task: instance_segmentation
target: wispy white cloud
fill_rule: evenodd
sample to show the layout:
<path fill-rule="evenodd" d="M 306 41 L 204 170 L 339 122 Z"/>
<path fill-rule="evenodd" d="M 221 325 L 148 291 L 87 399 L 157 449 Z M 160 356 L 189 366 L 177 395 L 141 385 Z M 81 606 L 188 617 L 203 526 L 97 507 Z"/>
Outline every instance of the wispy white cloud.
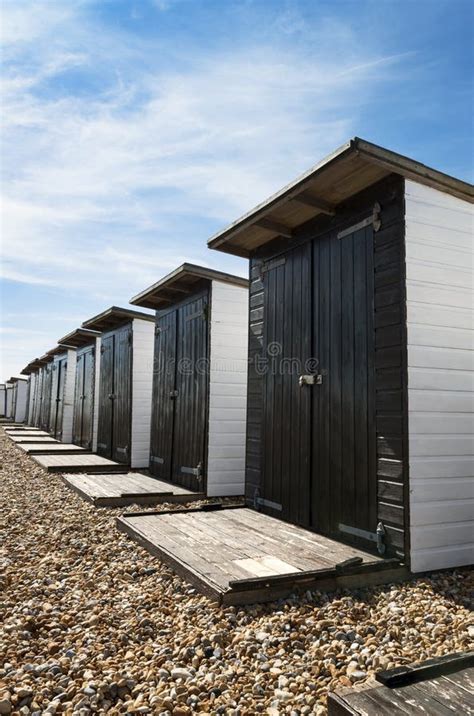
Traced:
<path fill-rule="evenodd" d="M 206 53 L 176 48 L 169 42 L 125 35 L 124 30 L 98 23 L 85 0 L 38 3 L 21 0 L 3 3 L 3 41 L 6 48 L 2 100 L 4 124 L 2 193 L 3 277 L 27 285 L 59 288 L 69 293 L 81 289 L 105 304 L 115 301 L 119 285 L 123 301 L 184 260 L 226 266 L 226 257 L 206 251 L 205 240 L 214 230 L 257 202 L 350 136 L 359 111 L 371 102 L 380 84 L 396 73 L 405 55 L 386 56 L 361 46 L 349 25 L 331 22 L 331 49 L 328 53 L 328 20 L 310 29 L 296 13 L 275 13 L 273 34 L 265 33 L 259 43 L 245 43 L 232 50 L 219 48 Z M 156 12 L 167 12 L 172 2 L 156 0 Z M 311 42 L 294 43 L 294 33 L 309 37 Z"/>

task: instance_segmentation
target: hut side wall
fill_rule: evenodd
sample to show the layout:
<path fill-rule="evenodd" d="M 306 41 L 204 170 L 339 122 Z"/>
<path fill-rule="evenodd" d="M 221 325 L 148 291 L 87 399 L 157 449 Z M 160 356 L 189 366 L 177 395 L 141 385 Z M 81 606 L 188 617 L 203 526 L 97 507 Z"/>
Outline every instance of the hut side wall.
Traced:
<path fill-rule="evenodd" d="M 5 385 L 1 385 L 0 388 L 0 417 L 5 417 L 6 409 L 6 389 Z"/>
<path fill-rule="evenodd" d="M 93 428 L 92 451 L 96 453 L 97 449 L 99 416 L 99 400 L 100 378 L 101 347 L 101 338 L 99 335 L 96 339 L 95 348 L 95 353 L 94 357 L 95 361 L 94 368 L 94 395 L 93 418 Z"/>
<path fill-rule="evenodd" d="M 411 562 L 413 572 L 457 566 L 472 563 L 474 526 L 473 458 L 474 432 L 473 409 L 474 372 L 473 363 L 473 207 L 466 202 L 407 180 L 406 185 L 406 260 L 407 282 L 408 383 L 410 470 Z"/>
<path fill-rule="evenodd" d="M 357 222 L 369 214 L 376 200 L 381 206 L 381 229 L 374 233 L 374 277 L 375 369 L 374 383 L 376 394 L 375 429 L 377 434 L 377 517 L 384 523 L 389 551 L 403 557 L 409 555 L 408 492 L 408 444 L 406 362 L 404 219 L 404 181 L 400 177 L 391 176 L 346 202 L 334 218 L 317 219 L 301 229 L 299 242 L 315 239 L 323 232 Z M 277 240 L 251 258 L 250 265 L 248 390 L 246 456 L 246 502 L 253 507 L 256 490 L 260 488 L 263 465 L 263 426 L 264 378 L 259 368 L 264 360 L 264 326 L 265 284 L 261 275 L 261 263 L 293 247 L 296 242 Z"/>
<path fill-rule="evenodd" d="M 16 399 L 14 420 L 20 423 L 25 421 L 26 413 L 26 404 L 28 388 L 28 384 L 26 380 L 21 380 L 16 383 Z"/>
<path fill-rule="evenodd" d="M 243 495 L 245 486 L 245 445 L 247 392 L 248 310 L 248 289 L 213 280 L 211 294 L 209 414 L 207 482 L 207 495 L 212 496 Z"/>
<path fill-rule="evenodd" d="M 134 318 L 133 325 L 132 389 L 131 453 L 131 468 L 145 468 L 149 465 L 151 418 L 152 382 L 153 376 L 154 322 Z"/>
<path fill-rule="evenodd" d="M 13 409 L 13 384 L 6 384 L 6 409 L 5 413 L 7 418 L 12 419 L 13 417 L 12 411 Z"/>

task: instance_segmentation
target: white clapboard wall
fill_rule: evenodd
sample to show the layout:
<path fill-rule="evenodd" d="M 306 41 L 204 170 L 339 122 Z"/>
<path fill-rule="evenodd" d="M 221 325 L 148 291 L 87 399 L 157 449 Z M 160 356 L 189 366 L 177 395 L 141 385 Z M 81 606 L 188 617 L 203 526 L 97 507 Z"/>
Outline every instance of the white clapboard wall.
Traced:
<path fill-rule="evenodd" d="M 15 387 L 16 392 L 15 413 L 13 417 L 16 422 L 21 423 L 25 421 L 26 416 L 27 404 L 28 382 L 27 380 L 18 380 Z"/>
<path fill-rule="evenodd" d="M 211 294 L 209 417 L 207 487 L 207 495 L 212 496 L 243 495 L 245 490 L 245 452 L 246 430 L 247 373 L 248 323 L 248 288 L 212 280 Z"/>
<path fill-rule="evenodd" d="M 98 431 L 99 415 L 99 398 L 100 376 L 101 346 L 101 336 L 97 336 L 95 340 L 94 363 L 94 375 L 93 398 L 93 418 L 92 441 L 92 452 L 97 452 Z"/>
<path fill-rule="evenodd" d="M 132 409 L 131 432 L 131 468 L 147 468 L 149 464 L 152 396 L 154 333 L 155 326 L 154 322 L 144 320 L 136 318 L 132 322 L 133 341 L 132 368 Z"/>
<path fill-rule="evenodd" d="M 5 384 L 1 384 L 0 387 L 0 417 L 5 417 L 6 409 L 6 388 Z"/>
<path fill-rule="evenodd" d="M 406 181 L 406 246 L 409 444 L 411 549 L 411 569 L 416 572 L 473 563 L 474 545 L 474 426 L 473 403 L 474 396 L 473 253 L 473 207 L 466 202 L 422 185 Z"/>

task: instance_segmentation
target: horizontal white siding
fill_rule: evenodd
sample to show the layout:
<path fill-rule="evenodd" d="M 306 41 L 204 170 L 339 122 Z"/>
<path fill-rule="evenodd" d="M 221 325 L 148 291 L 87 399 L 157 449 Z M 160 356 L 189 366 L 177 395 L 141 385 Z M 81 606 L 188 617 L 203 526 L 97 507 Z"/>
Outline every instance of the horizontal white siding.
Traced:
<path fill-rule="evenodd" d="M 149 464 L 151 417 L 154 337 L 154 323 L 140 319 L 134 319 L 132 324 L 133 336 L 132 375 L 132 416 L 131 439 L 131 468 L 146 468 Z"/>
<path fill-rule="evenodd" d="M 97 451 L 98 432 L 99 414 L 99 398 L 100 376 L 101 345 L 101 336 L 97 336 L 95 340 L 94 365 L 94 387 L 93 410 L 92 448 L 93 453 Z"/>
<path fill-rule="evenodd" d="M 0 417 L 4 417 L 6 412 L 5 405 L 6 407 L 6 389 L 5 385 L 1 385 L 0 388 Z"/>
<path fill-rule="evenodd" d="M 16 422 L 24 422 L 25 420 L 27 408 L 26 401 L 27 403 L 28 381 L 26 380 L 19 380 L 16 384 L 16 399 L 15 414 L 14 418 Z"/>
<path fill-rule="evenodd" d="M 13 417 L 12 411 L 13 409 L 13 394 L 14 390 L 13 388 L 13 384 L 7 383 L 6 386 L 6 417 L 12 419 Z"/>
<path fill-rule="evenodd" d="M 411 565 L 413 572 L 472 564 L 474 551 L 474 408 L 473 235 L 473 209 L 468 203 L 407 180 L 406 185 L 406 241 L 408 376 L 410 481 Z"/>
<path fill-rule="evenodd" d="M 248 289 L 219 282 L 213 280 L 211 298 L 210 360 L 209 432 L 207 478 L 207 495 L 212 496 L 243 495 L 245 487 L 245 447 L 246 425 L 247 385 L 248 304 Z"/>

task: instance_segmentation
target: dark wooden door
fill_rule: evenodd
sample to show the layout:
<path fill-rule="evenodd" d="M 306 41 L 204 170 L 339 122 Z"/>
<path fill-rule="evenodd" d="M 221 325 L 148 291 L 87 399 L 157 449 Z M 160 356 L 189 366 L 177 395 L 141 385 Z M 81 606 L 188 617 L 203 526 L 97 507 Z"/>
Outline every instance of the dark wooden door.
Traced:
<path fill-rule="evenodd" d="M 112 460 L 126 464 L 130 463 L 131 453 L 131 375 L 132 331 L 131 326 L 127 325 L 115 331 L 114 367 L 113 388 L 113 404 L 112 411 L 113 415 L 112 428 Z"/>
<path fill-rule="evenodd" d="M 155 331 L 153 384 L 150 455 L 150 470 L 152 474 L 162 479 L 170 480 L 172 467 L 174 412 L 175 400 L 174 396 L 176 373 L 176 333 L 177 311 L 173 310 L 165 315 L 157 317 Z"/>
<path fill-rule="evenodd" d="M 95 359 L 95 349 L 92 345 L 81 350 L 77 356 L 74 407 L 73 436 L 73 442 L 78 445 L 88 449 L 92 448 L 93 434 L 94 385 Z"/>
<path fill-rule="evenodd" d="M 78 351 L 76 361 L 75 388 L 74 396 L 73 419 L 73 443 L 79 446 L 82 446 L 82 411 L 83 395 L 84 373 L 84 353 L 79 353 Z"/>
<path fill-rule="evenodd" d="M 51 432 L 54 437 L 58 439 L 62 438 L 62 427 L 64 404 L 64 396 L 67 367 L 67 358 L 65 357 L 55 362 L 54 369 L 54 374 L 52 386 L 52 395 L 51 408 L 52 412 L 51 419 Z"/>
<path fill-rule="evenodd" d="M 265 329 L 264 342 L 266 353 L 261 369 L 265 371 L 263 423 L 263 478 L 260 494 L 256 496 L 259 503 L 267 511 L 293 523 L 309 526 L 310 520 L 310 480 L 311 390 L 299 386 L 300 375 L 311 370 L 311 248 L 309 244 L 293 250 L 280 258 L 268 263 L 262 276 L 265 288 Z"/>
<path fill-rule="evenodd" d="M 173 451 L 172 481 L 195 491 L 202 489 L 205 470 L 206 424 L 208 389 L 208 302 L 208 295 L 206 293 L 180 307 L 177 312 L 176 388 Z"/>
<path fill-rule="evenodd" d="M 99 408 L 98 439 L 97 450 L 98 454 L 111 459 L 112 455 L 113 408 L 114 382 L 114 357 L 115 337 L 113 333 L 102 335 L 101 346 L 100 373 L 99 398 Z"/>
<path fill-rule="evenodd" d="M 42 397 L 43 367 L 38 370 L 35 388 L 35 396 L 33 418 L 32 425 L 39 428 L 40 422 L 41 407 Z"/>
<path fill-rule="evenodd" d="M 262 276 L 265 288 L 265 367 L 263 425 L 263 471 L 260 495 L 256 496 L 262 508 L 287 520 L 342 539 L 365 539 L 376 531 L 376 448 L 374 390 L 373 261 L 373 238 L 371 226 L 338 238 L 336 233 L 329 234 L 264 264 Z M 307 382 L 299 376 L 315 376 Z"/>
<path fill-rule="evenodd" d="M 52 366 L 50 364 L 44 368 L 42 391 L 41 414 L 40 423 L 41 429 L 49 432 L 50 428 L 51 404 L 52 372 Z"/>
<path fill-rule="evenodd" d="M 313 243 L 313 352 L 319 363 L 319 370 L 323 375 L 323 384 L 312 387 L 313 405 L 312 526 L 320 531 L 339 537 L 364 539 L 364 533 L 376 533 L 376 453 L 374 373 L 373 242 L 373 227 L 366 227 L 340 238 L 332 233 Z"/>
<path fill-rule="evenodd" d="M 82 356 L 83 360 L 82 409 L 81 442 L 81 446 L 88 449 L 92 449 L 93 435 L 94 390 L 95 384 L 95 347 L 88 347 L 84 352 Z"/>

